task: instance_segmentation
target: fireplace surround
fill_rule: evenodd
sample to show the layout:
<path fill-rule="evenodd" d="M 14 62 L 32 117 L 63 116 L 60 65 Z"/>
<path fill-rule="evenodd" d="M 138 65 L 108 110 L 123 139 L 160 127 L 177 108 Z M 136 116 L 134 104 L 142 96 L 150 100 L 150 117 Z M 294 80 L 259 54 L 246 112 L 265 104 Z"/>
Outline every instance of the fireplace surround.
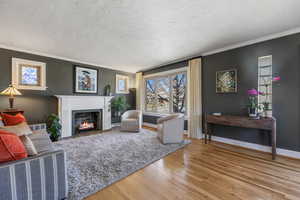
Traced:
<path fill-rule="evenodd" d="M 72 113 L 72 135 L 75 135 L 84 132 L 94 130 L 102 130 L 102 109 L 88 109 L 86 110 L 73 110 Z"/>
<path fill-rule="evenodd" d="M 73 111 L 92 110 L 97 110 L 98 113 L 101 109 L 102 110 L 102 114 L 100 116 L 101 124 L 100 122 L 98 123 L 102 125 L 102 127 L 100 127 L 103 131 L 111 129 L 111 99 L 114 97 L 108 96 L 81 96 L 61 95 L 57 95 L 58 101 L 58 113 L 62 126 L 62 133 L 61 137 L 69 137 L 73 135 Z"/>

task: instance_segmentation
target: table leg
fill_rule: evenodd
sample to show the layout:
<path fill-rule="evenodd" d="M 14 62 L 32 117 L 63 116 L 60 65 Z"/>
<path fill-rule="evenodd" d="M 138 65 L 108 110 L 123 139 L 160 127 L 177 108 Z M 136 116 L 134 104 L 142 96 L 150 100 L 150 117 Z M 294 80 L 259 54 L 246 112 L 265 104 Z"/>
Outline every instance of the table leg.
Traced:
<path fill-rule="evenodd" d="M 272 138 L 272 159 L 275 160 L 276 158 L 276 120 L 273 124 L 272 133 L 271 132 Z"/>
<path fill-rule="evenodd" d="M 208 125 L 206 121 L 204 125 L 205 127 L 204 126 L 205 138 L 205 144 L 207 144 L 207 139 L 208 129 Z"/>
<path fill-rule="evenodd" d="M 212 139 L 213 126 L 214 125 L 210 124 L 209 131 L 209 141 L 213 140 Z"/>

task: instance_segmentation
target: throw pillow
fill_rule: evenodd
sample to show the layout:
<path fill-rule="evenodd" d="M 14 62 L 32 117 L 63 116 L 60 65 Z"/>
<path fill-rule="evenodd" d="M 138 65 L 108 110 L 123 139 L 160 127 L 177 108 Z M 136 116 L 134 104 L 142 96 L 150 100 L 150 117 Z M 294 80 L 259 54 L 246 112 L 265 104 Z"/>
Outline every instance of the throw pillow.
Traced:
<path fill-rule="evenodd" d="M 24 145 L 29 156 L 33 156 L 38 154 L 36 149 L 32 141 L 27 135 L 22 135 L 24 136 L 20 136 L 20 138 L 23 144 Z"/>
<path fill-rule="evenodd" d="M 6 126 L 0 127 L 0 130 L 2 130 L 16 134 L 18 136 L 27 135 L 32 134 L 32 132 L 30 128 L 26 122 L 21 122 L 20 124 L 12 126 Z"/>
<path fill-rule="evenodd" d="M 26 121 L 26 119 L 23 115 L 19 113 L 16 115 L 15 116 L 13 115 L 2 113 L 1 115 L 3 119 L 4 124 L 7 126 L 11 126 L 19 124 Z"/>
<path fill-rule="evenodd" d="M 0 130 L 0 163 L 2 162 L 6 162 L 15 160 L 19 160 L 27 157 L 28 156 L 25 148 L 19 137 L 16 135 L 15 134 Z"/>
<path fill-rule="evenodd" d="M 31 139 L 31 140 L 37 151 L 37 153 L 40 153 L 53 150 L 54 149 L 51 141 L 48 134 L 46 133 L 35 133 L 27 136 Z"/>
<path fill-rule="evenodd" d="M 1 116 L 0 117 L 0 127 L 4 126 L 3 120 Z"/>

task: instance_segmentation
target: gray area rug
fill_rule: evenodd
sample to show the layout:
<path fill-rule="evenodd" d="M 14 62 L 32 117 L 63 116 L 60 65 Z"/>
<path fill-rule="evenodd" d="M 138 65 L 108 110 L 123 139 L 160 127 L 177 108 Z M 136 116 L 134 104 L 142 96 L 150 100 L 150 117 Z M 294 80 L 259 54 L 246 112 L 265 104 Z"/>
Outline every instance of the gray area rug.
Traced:
<path fill-rule="evenodd" d="M 134 133 L 120 132 L 117 128 L 112 131 L 101 134 L 93 135 L 62 140 L 55 143 L 56 148 L 64 149 L 67 153 L 68 182 L 69 184 L 69 199 L 74 200 L 82 199 L 125 177 L 153 162 L 181 148 L 190 143 L 190 141 L 186 140 L 180 144 L 173 144 L 163 145 L 156 137 L 156 132 L 144 129 L 139 133 Z"/>

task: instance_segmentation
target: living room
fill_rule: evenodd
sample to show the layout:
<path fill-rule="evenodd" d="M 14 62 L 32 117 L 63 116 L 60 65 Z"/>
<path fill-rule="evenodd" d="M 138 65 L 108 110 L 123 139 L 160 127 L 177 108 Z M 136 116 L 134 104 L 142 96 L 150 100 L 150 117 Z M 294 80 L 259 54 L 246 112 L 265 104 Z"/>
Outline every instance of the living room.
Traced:
<path fill-rule="evenodd" d="M 278 1 L 263 0 L 257 1 L 148 1 L 91 1 L 28 1 L 2 0 L 0 7 L 0 200 L 71 199 L 239 199 L 299 199 L 300 193 L 300 100 L 300 26 L 298 9 L 300 2 L 296 0 Z"/>

